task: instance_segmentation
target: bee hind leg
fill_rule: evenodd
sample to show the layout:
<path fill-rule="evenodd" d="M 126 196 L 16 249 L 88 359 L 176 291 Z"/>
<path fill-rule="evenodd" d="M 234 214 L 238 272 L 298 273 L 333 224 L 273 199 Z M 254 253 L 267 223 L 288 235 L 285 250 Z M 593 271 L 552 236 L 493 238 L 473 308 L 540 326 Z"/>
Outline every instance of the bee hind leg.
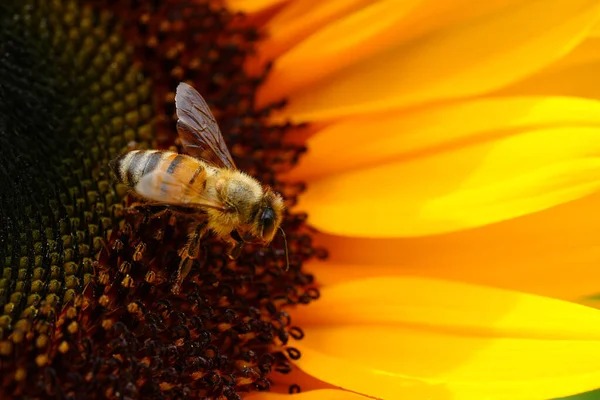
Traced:
<path fill-rule="evenodd" d="M 156 219 L 168 214 L 191 216 L 198 214 L 198 210 L 194 208 L 190 207 L 156 204 L 151 204 L 139 202 L 135 202 L 128 207 L 124 209 L 126 213 L 135 214 L 144 213 L 149 220 Z"/>
<path fill-rule="evenodd" d="M 179 294 L 183 281 L 189 273 L 193 264 L 194 260 L 198 259 L 200 252 L 200 242 L 207 230 L 207 222 L 203 222 L 196 225 L 196 227 L 193 232 L 189 235 L 189 239 L 186 245 L 178 251 L 181 259 L 175 279 L 175 281 L 171 289 L 172 293 Z"/>
<path fill-rule="evenodd" d="M 168 206 L 162 205 L 154 205 L 146 203 L 140 202 L 134 202 L 127 207 L 123 209 L 126 214 L 130 214 L 134 215 L 139 214 L 144 214 L 148 220 L 159 218 L 171 211 Z"/>
<path fill-rule="evenodd" d="M 123 208 L 123 212 L 124 212 L 128 214 L 138 214 L 146 211 L 148 207 L 149 206 L 145 203 L 139 202 L 134 202 L 124 207 Z"/>

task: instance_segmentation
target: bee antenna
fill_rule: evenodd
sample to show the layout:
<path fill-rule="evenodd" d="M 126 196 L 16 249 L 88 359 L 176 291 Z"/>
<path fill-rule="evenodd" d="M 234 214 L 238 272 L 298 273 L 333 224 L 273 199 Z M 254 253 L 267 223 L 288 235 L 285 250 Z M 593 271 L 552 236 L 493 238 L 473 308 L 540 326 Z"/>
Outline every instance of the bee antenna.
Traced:
<path fill-rule="evenodd" d="M 285 271 L 288 271 L 289 269 L 290 264 L 289 261 L 289 255 L 287 239 L 284 231 L 281 227 L 280 225 L 278 228 L 281 233 L 282 237 L 283 237 L 285 249 L 286 263 L 286 267 Z"/>

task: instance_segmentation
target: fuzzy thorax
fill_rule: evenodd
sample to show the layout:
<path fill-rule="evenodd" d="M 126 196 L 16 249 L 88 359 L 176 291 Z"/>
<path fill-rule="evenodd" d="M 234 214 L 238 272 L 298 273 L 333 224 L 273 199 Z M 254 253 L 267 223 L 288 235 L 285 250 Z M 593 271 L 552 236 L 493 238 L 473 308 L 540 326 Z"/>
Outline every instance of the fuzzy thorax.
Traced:
<path fill-rule="evenodd" d="M 216 173 L 209 177 L 209 183 L 207 187 L 213 187 L 217 197 L 226 207 L 224 211 L 213 209 L 208 209 L 208 227 L 220 236 L 227 236 L 235 229 L 241 235 L 249 234 L 265 243 L 271 243 L 275 231 L 280 225 L 284 208 L 283 202 L 280 196 L 268 188 L 264 188 L 258 181 L 243 172 L 231 170 L 222 169 L 214 172 Z M 214 185 L 209 184 L 214 180 Z"/>

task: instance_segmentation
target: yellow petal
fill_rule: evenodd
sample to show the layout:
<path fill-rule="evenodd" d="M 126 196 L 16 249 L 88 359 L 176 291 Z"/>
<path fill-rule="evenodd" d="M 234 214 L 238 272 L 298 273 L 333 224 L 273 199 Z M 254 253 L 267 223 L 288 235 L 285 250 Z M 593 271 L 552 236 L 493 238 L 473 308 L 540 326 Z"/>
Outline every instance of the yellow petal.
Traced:
<path fill-rule="evenodd" d="M 327 389 L 338 389 L 338 388 L 330 384 L 317 379 L 301 370 L 295 364 L 290 364 L 291 368 L 291 371 L 284 374 L 273 370 L 269 375 L 269 379 L 271 382 L 271 387 L 269 391 L 272 393 L 280 393 L 289 394 L 290 387 L 293 385 L 298 386 L 302 392 L 309 391 L 313 391 Z"/>
<path fill-rule="evenodd" d="M 587 39 L 563 59 L 549 66 L 536 74 L 514 83 L 494 94 L 501 95 L 552 95 L 577 96 L 595 99 L 600 99 L 600 81 L 597 72 L 600 67 L 600 37 L 596 36 Z"/>
<path fill-rule="evenodd" d="M 305 180 L 329 174 L 361 168 L 396 160 L 409 162 L 413 159 L 432 157 L 437 157 L 438 153 L 451 152 L 458 148 L 476 145 L 481 142 L 497 140 L 506 136 L 520 134 L 532 128 L 559 126 L 600 126 L 600 102 L 576 98 L 544 97 L 497 97 L 472 100 L 406 112 L 394 112 L 343 119 L 320 130 L 307 141 L 308 152 L 301 160 L 299 166 L 291 173 L 290 178 Z"/>
<path fill-rule="evenodd" d="M 226 0 L 227 8 L 234 11 L 239 11 L 247 13 L 252 13 L 261 11 L 269 8 L 289 1 L 290 0 Z"/>
<path fill-rule="evenodd" d="M 307 190 L 300 198 L 298 209 L 310 212 L 309 223 L 323 232 L 341 235 L 367 237 L 393 237 L 437 234 L 481 226 L 538 211 L 594 193 L 600 188 L 600 136 L 596 127 L 573 126 L 532 129 L 518 134 L 487 141 L 480 140 L 467 146 L 451 145 L 446 151 L 412 155 L 401 161 L 340 173 L 310 181 Z"/>
<path fill-rule="evenodd" d="M 364 396 L 346 391 L 334 389 L 326 389 L 322 390 L 315 390 L 292 395 L 287 394 L 269 393 L 252 393 L 244 398 L 255 400 L 282 400 L 286 399 L 301 400 L 366 400 Z"/>
<path fill-rule="evenodd" d="M 597 352 L 600 346 L 599 342 L 546 341 L 522 339 L 489 339 L 477 337 L 467 338 L 401 328 L 395 329 L 376 327 L 348 326 L 336 328 L 312 328 L 305 330 L 314 340 L 294 344 L 303 354 L 298 364 L 310 373 L 348 389 L 367 393 L 378 398 L 389 399 L 404 398 L 408 399 L 455 400 L 546 400 L 553 397 L 570 395 L 597 387 L 600 373 L 596 372 L 598 357 L 589 352 Z M 339 351 L 343 345 L 347 352 Z M 414 378 L 417 373 L 423 378 Z M 579 365 L 579 358 L 584 365 Z"/>
<path fill-rule="evenodd" d="M 543 399 L 583 392 L 600 386 L 600 311 L 566 302 L 513 292 L 449 282 L 414 278 L 387 277 L 369 279 L 323 288 L 320 300 L 306 307 L 294 310 L 293 321 L 303 326 L 305 338 L 292 344 L 303 353 L 297 363 L 302 369 L 318 378 L 347 389 L 383 398 L 395 398 L 394 394 L 414 384 L 418 390 L 432 390 L 431 398 L 480 399 L 496 400 Z"/>
<path fill-rule="evenodd" d="M 306 37 L 312 34 L 320 27 L 358 10 L 364 6 L 376 2 L 372 0 L 331 0 L 324 2 L 316 2 L 309 0 L 295 0 L 271 19 L 266 26 L 269 35 L 260 45 L 261 58 L 267 60 L 273 59 L 299 42 Z"/>
<path fill-rule="evenodd" d="M 576 66 L 600 62 L 600 50 L 598 46 L 600 46 L 600 36 L 590 36 L 582 42 L 563 58 L 548 66 L 543 70 L 542 70 L 537 74 L 543 74 L 547 71 L 557 71 Z M 518 82 L 514 83 L 518 85 Z"/>
<path fill-rule="evenodd" d="M 377 52 L 400 44 L 425 33 L 456 23 L 473 19 L 513 5 L 517 0 L 492 0 L 475 4 L 469 0 L 396 0 L 366 1 L 362 0 L 342 1 L 333 0 L 316 4 L 309 0 L 298 0 L 273 18 L 268 26 L 269 38 L 260 45 L 260 56 L 264 61 L 278 57 L 276 67 L 262 86 L 258 101 L 263 103 L 284 97 L 304 86 L 309 85 L 349 65 L 366 59 Z"/>
<path fill-rule="evenodd" d="M 596 22 L 598 23 L 594 24 L 588 35 L 591 37 L 600 37 L 600 22 Z"/>
<path fill-rule="evenodd" d="M 390 43 L 398 40 L 397 36 L 403 34 L 401 20 L 420 0 L 409 0 L 407 1 L 383 1 L 375 2 L 343 18 L 328 25 L 323 29 L 313 34 L 306 40 L 284 55 L 278 57 L 274 67 L 258 93 L 258 106 L 282 96 L 288 96 L 302 86 L 326 76 L 342 67 L 374 54 Z M 266 47 L 263 51 L 263 59 L 277 55 L 299 38 L 299 34 L 279 32 L 282 28 L 274 25 L 275 35 L 273 39 L 274 43 L 266 43 Z M 289 26 L 293 29 L 296 24 L 305 32 L 310 32 L 311 26 L 321 21 L 311 21 L 317 17 L 310 13 L 306 25 L 302 16 Z M 338 2 L 332 5 L 319 7 L 318 11 L 324 8 L 331 13 L 339 10 L 345 2 L 339 2 L 338 10 L 334 10 Z M 346 7 L 361 6 L 360 1 L 350 3 L 346 2 Z M 289 18 L 286 14 L 281 23 L 285 24 Z M 320 18 L 333 18 L 334 14 Z"/>
<path fill-rule="evenodd" d="M 574 301 L 583 302 L 590 296 L 600 293 L 600 214 L 597 210 L 600 203 L 600 194 L 585 198 L 534 214 L 475 229 L 447 234 L 414 238 L 375 239 L 353 238 L 325 235 L 317 235 L 314 242 L 328 249 L 330 256 L 328 262 L 315 264 L 309 267 L 316 275 L 319 282 L 328 285 L 352 279 L 360 279 L 371 276 L 410 275 L 454 280 L 511 289 Z"/>
<path fill-rule="evenodd" d="M 289 105 L 282 115 L 297 121 L 314 121 L 367 112 L 412 106 L 426 102 L 480 94 L 500 88 L 540 69 L 569 52 L 575 45 L 581 41 L 598 18 L 598 2 L 593 0 L 558 0 L 549 5 L 546 0 L 534 0 L 517 4 L 469 21 L 437 31 L 406 44 L 394 46 L 336 73 L 318 85 L 309 85 L 302 81 L 298 92 L 288 97 Z M 273 87 L 294 82 L 309 69 L 302 56 L 288 62 L 284 56 L 276 64 L 272 75 L 273 83 L 268 82 L 262 90 L 267 93 L 276 91 Z M 322 47 L 339 45 L 334 40 L 325 41 L 321 38 L 318 43 L 307 47 L 304 53 L 318 53 Z M 319 59 L 318 69 L 328 69 L 324 59 Z M 284 92 L 289 95 L 291 88 L 287 85 Z M 293 65 L 294 69 L 282 69 L 287 65 Z"/>
<path fill-rule="evenodd" d="M 307 307 L 301 307 L 294 311 L 293 322 L 304 328 L 315 325 L 322 326 L 354 325 L 377 326 L 409 326 L 427 330 L 441 330 L 459 335 L 502 336 L 554 340 L 591 340 L 600 342 L 600 310 L 595 309 L 556 299 L 458 282 L 406 276 L 368 278 L 334 285 L 322 289 L 320 299 Z"/>

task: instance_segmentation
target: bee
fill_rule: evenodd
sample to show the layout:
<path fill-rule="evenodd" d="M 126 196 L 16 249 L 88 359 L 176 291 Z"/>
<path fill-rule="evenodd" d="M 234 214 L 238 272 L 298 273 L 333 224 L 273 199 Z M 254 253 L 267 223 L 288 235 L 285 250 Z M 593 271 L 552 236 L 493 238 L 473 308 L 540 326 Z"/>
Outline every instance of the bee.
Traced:
<path fill-rule="evenodd" d="M 177 119 L 176 128 L 186 155 L 170 151 L 148 150 L 133 150 L 119 156 L 108 164 L 118 181 L 127 186 L 149 206 L 163 206 L 170 211 L 191 216 L 197 222 L 188 242 L 179 252 L 181 260 L 172 292 L 178 293 L 182 281 L 189 272 L 194 259 L 198 258 L 200 239 L 210 230 L 232 247 L 229 255 L 232 259 L 238 256 L 247 237 L 251 236 L 264 245 L 270 245 L 278 229 L 286 240 L 281 224 L 285 207 L 282 196 L 245 173 L 237 169 L 214 117 L 202 96 L 191 85 L 181 82 L 177 87 L 175 99 Z M 286 242 L 286 259 L 289 265 Z"/>

